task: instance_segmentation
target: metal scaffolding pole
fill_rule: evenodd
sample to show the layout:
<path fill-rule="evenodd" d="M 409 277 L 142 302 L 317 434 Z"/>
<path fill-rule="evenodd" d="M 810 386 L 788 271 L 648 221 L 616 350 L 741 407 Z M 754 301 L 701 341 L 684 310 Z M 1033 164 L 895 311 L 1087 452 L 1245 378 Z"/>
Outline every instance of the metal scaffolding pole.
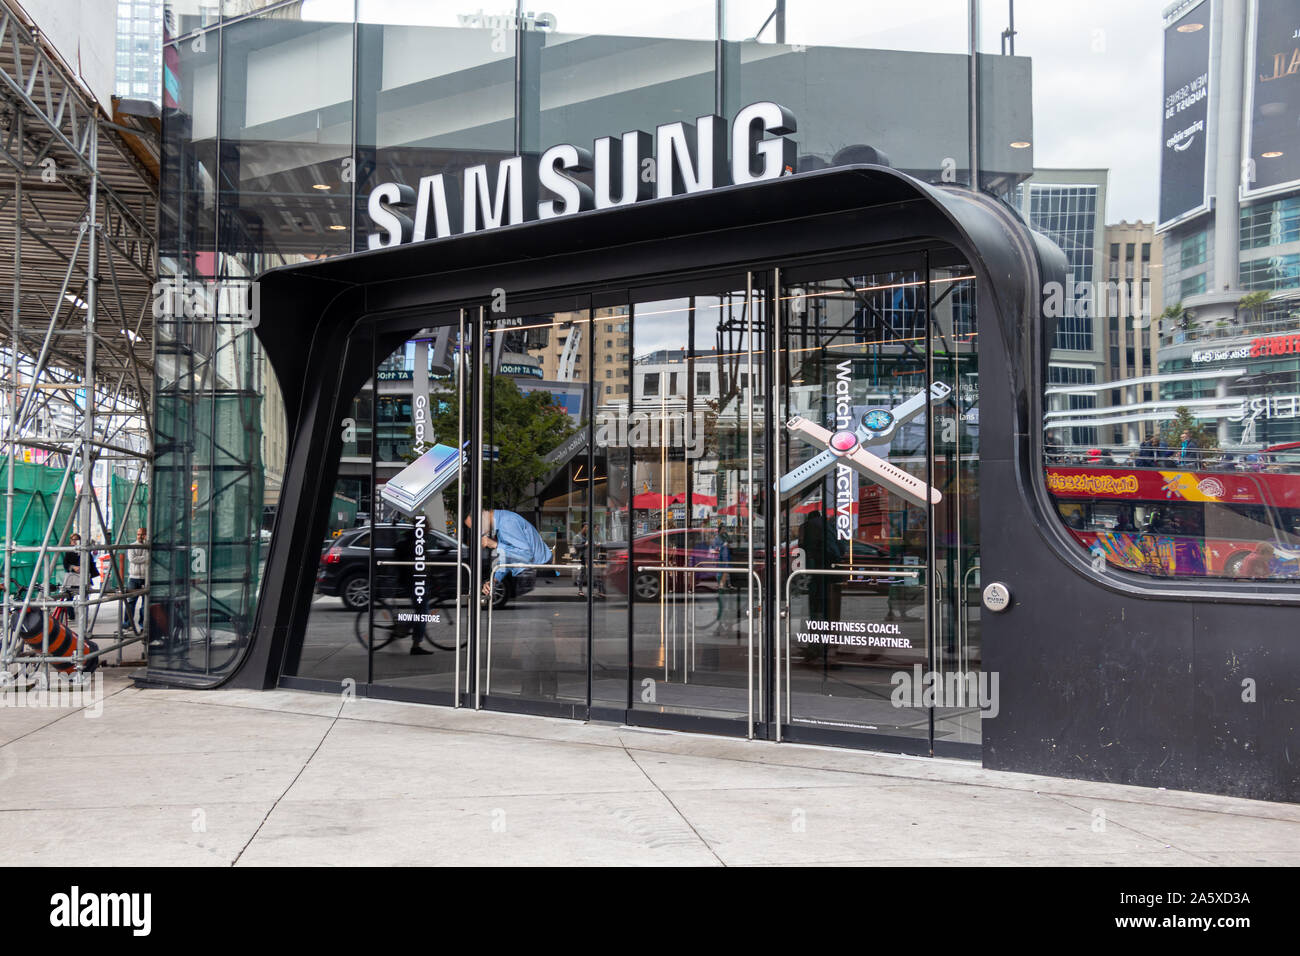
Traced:
<path fill-rule="evenodd" d="M 97 637 L 99 658 L 141 640 L 118 614 L 111 633 L 94 634 L 99 609 L 148 591 L 130 590 L 118 562 L 133 542 L 135 526 L 153 523 L 133 517 L 152 479 L 153 298 L 158 267 L 156 233 L 160 123 L 126 116 L 93 98 L 13 0 L 0 0 L 0 245 L 12 241 L 13 253 L 0 259 L 0 310 L 9 307 L 9 323 L 0 322 L 0 401 L 5 416 L 0 428 L 5 477 L 3 581 L 0 597 L 0 682 L 55 667 L 64 672 L 87 664 L 87 646 L 79 639 L 69 652 L 52 650 L 54 614 L 82 640 Z M 52 567 L 74 553 L 80 569 L 51 588 Z M 93 588 L 91 557 L 96 551 L 111 556 L 113 567 Z M 95 488 L 97 463 L 103 462 L 104 486 Z M 118 495 L 119 479 L 129 483 L 129 495 Z M 83 538 L 75 547 L 68 542 L 73 530 Z"/>

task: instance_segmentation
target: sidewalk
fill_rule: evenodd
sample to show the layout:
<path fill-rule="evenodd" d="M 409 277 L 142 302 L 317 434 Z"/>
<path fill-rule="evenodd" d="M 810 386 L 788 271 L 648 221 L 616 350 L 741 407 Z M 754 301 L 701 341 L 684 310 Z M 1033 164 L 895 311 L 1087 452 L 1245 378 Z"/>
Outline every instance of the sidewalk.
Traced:
<path fill-rule="evenodd" d="M 732 865 L 774 864 L 1235 865 L 1300 863 L 1300 806 L 984 771 L 976 764 L 657 732 L 633 728 L 291 692 L 141 690 L 128 683 L 124 669 L 109 669 L 99 718 L 70 709 L 0 707 L 0 836 L 9 865 L 531 864 Z"/>

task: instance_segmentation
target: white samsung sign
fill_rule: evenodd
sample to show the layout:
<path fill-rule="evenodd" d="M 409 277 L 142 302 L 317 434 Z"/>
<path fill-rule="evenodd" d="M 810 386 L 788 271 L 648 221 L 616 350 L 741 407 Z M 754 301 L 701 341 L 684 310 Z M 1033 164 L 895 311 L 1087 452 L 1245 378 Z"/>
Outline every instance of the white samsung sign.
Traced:
<path fill-rule="evenodd" d="M 595 140 L 592 151 L 570 144 L 555 145 L 543 152 L 535 165 L 525 166 L 525 157 L 515 156 L 499 161 L 492 176 L 486 163 L 465 169 L 462 195 L 457 196 L 457 183 L 448 173 L 420 177 L 416 188 L 397 182 L 380 183 L 370 192 L 367 209 L 373 227 L 367 245 L 372 249 L 570 215 L 587 210 L 627 205 L 645 199 L 700 192 L 721 186 L 756 182 L 794 173 L 795 143 L 787 137 L 798 129 L 793 115 L 781 105 L 765 100 L 740 109 L 728 131 L 725 120 L 715 115 L 700 116 L 694 123 L 676 122 L 658 126 L 653 136 L 640 130 Z M 575 174 L 591 171 L 594 189 L 575 178 Z"/>

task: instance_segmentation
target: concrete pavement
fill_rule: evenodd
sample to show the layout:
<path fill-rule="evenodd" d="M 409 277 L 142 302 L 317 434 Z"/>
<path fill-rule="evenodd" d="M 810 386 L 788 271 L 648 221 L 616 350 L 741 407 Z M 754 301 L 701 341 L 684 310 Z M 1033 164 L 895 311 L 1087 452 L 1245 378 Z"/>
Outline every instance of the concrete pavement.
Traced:
<path fill-rule="evenodd" d="M 545 864 L 709 865 L 814 864 L 1252 865 L 1300 863 L 1300 806 L 984 771 L 977 764 L 678 734 L 615 726 L 284 691 L 260 692 L 137 689 L 120 670 L 108 669 L 101 708 L 0 707 L 0 838 L 10 865 Z"/>

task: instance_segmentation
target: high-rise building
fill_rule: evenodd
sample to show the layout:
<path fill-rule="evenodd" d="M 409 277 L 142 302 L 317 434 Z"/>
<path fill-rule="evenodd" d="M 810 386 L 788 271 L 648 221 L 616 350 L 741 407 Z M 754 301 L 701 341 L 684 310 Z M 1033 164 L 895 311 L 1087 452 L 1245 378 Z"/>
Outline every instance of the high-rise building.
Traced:
<path fill-rule="evenodd" d="M 1106 329 L 1107 351 L 1107 381 L 1115 386 L 1107 391 L 1108 423 L 1102 427 L 1102 441 L 1136 446 L 1143 438 L 1141 422 L 1146 413 L 1159 407 L 1159 388 L 1154 376 L 1158 359 L 1159 336 L 1153 320 L 1162 310 L 1162 291 L 1159 277 L 1162 266 L 1162 241 L 1154 233 L 1154 223 L 1122 221 L 1105 227 L 1105 259 L 1100 313 Z"/>
<path fill-rule="evenodd" d="M 161 103 L 163 21 L 164 13 L 164 0 L 118 0 L 116 50 L 115 94 L 122 98 L 145 99 L 155 103 Z"/>
<path fill-rule="evenodd" d="M 1053 241 L 1065 253 L 1067 264 L 1065 287 L 1056 301 L 1061 302 L 1060 314 L 1054 315 L 1055 333 L 1049 369 L 1049 386 L 1094 386 L 1106 380 L 1106 341 L 1100 322 L 1101 309 L 1096 290 L 1105 248 L 1105 214 L 1108 171 L 1104 169 L 1036 169 L 1032 177 L 1016 189 L 1016 204 L 1026 222 Z M 1088 410 L 1098 405 L 1096 392 L 1085 390 L 1049 396 L 1060 402 L 1052 407 L 1058 411 Z M 1099 439 L 1095 428 L 1079 425 L 1053 431 L 1055 442 L 1066 445 L 1092 445 Z"/>
<path fill-rule="evenodd" d="M 1164 388 L 1170 398 L 1188 403 L 1201 422 L 1216 428 L 1221 446 L 1247 451 L 1300 438 L 1300 422 L 1292 410 L 1300 388 L 1300 356 L 1274 341 L 1295 330 L 1300 308 L 1300 150 L 1292 108 L 1286 107 L 1300 76 L 1290 65 L 1296 55 L 1293 4 L 1258 2 L 1248 18 L 1237 6 L 1180 1 L 1165 8 L 1166 99 L 1196 85 L 1214 63 L 1215 70 L 1202 95 L 1178 102 L 1177 116 L 1166 118 L 1158 232 L 1167 251 L 1163 271 L 1164 314 L 1159 319 L 1160 371 L 1169 379 Z"/>

